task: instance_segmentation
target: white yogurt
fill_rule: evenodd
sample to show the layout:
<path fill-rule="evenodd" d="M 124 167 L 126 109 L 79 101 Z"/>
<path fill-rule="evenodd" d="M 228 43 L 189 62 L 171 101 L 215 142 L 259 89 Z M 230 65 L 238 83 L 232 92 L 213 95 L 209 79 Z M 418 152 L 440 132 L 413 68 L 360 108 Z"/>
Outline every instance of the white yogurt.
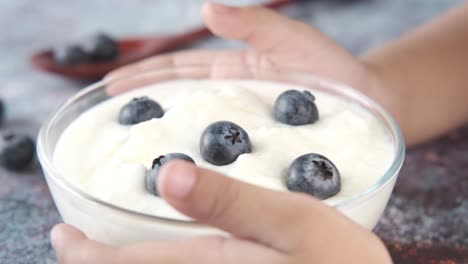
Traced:
<path fill-rule="evenodd" d="M 142 213 L 176 219 L 187 219 L 163 200 L 148 193 L 145 188 L 145 174 L 153 159 L 170 152 L 182 152 L 192 157 L 198 166 L 206 167 L 237 179 L 268 188 L 287 191 L 285 180 L 287 168 L 296 157 L 311 152 L 319 153 L 329 158 L 341 172 L 341 191 L 324 202 L 339 201 L 348 198 L 367 189 L 383 176 L 394 158 L 394 152 L 391 138 L 376 118 L 357 104 L 339 97 L 313 90 L 321 119 L 314 124 L 302 126 L 290 126 L 275 121 L 273 115 L 274 101 L 281 92 L 290 89 L 304 90 L 305 88 L 279 83 L 252 81 L 185 80 L 161 83 L 133 91 L 104 102 L 85 112 L 69 126 L 61 136 L 54 153 L 54 164 L 69 181 L 80 189 L 109 203 Z M 234 163 L 224 166 L 215 166 L 204 161 L 199 152 L 199 141 L 203 130 L 211 123 L 220 120 L 232 121 L 245 129 L 249 135 L 253 146 L 252 153 L 241 155 Z M 131 126 L 122 126 L 117 122 L 120 109 L 133 98 L 140 96 L 148 96 L 161 104 L 166 112 L 163 117 Z"/>

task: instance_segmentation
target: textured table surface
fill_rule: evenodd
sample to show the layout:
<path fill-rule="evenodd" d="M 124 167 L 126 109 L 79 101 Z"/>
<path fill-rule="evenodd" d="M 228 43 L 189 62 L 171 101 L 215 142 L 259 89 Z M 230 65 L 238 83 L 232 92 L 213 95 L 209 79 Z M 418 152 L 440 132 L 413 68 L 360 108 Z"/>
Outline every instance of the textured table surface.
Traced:
<path fill-rule="evenodd" d="M 174 32 L 193 27 L 202 22 L 198 10 L 203 0 L 160 0 L 156 1 L 94 0 L 71 1 L 49 0 L 0 0 L 0 25 L 3 30 L 0 40 L 0 96 L 6 100 L 8 109 L 8 119 L 3 129 L 23 131 L 35 136 L 41 124 L 65 99 L 79 90 L 85 83 L 74 82 L 36 71 L 28 65 L 28 57 L 33 51 L 64 40 L 100 30 L 106 31 L 118 36 Z M 377 234 L 385 241 L 396 263 L 468 263 L 468 127 L 450 133 L 441 139 L 410 150 L 394 193 L 382 219 L 376 229 Z M 440 13 L 464 1 L 461 0 L 368 0 L 356 1 L 352 5 L 330 0 L 305 3 L 283 9 L 286 14 L 316 26 L 354 53 L 358 54 L 398 36 Z M 0 263 L 56 263 L 48 238 L 51 227 L 61 220 L 52 200 L 38 163 L 22 173 L 10 173 L 0 169 Z M 195 45 L 199 47 L 238 47 L 239 43 L 210 39 Z M 252 1 L 232 1 L 233 2 L 256 2 Z"/>

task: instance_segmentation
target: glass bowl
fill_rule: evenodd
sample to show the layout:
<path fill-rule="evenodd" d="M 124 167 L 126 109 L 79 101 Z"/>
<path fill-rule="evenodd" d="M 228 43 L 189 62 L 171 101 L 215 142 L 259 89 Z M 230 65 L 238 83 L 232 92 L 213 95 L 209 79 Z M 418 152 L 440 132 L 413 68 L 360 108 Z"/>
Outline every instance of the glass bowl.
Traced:
<path fill-rule="evenodd" d="M 280 82 L 308 87 L 346 98 L 353 101 L 366 109 L 378 119 L 391 137 L 395 154 L 393 160 L 388 169 L 370 188 L 347 199 L 329 204 L 356 222 L 369 229 L 373 228 L 378 221 L 387 203 L 404 160 L 405 152 L 404 141 L 398 126 L 391 116 L 379 105 L 358 91 L 345 85 L 302 72 L 284 68 L 254 69 L 232 65 L 225 65 L 221 68 L 215 68 L 205 65 L 176 66 L 132 75 L 124 78 L 102 81 L 89 86 L 69 99 L 43 126 L 38 137 L 38 156 L 44 172 L 48 185 L 57 207 L 65 223 L 70 224 L 82 230 L 92 239 L 112 245 L 120 245 L 139 241 L 173 239 L 204 234 L 222 233 L 221 231 L 195 222 L 168 219 L 138 212 L 117 206 L 86 193 L 69 183 L 66 178 L 58 172 L 53 162 L 53 153 L 58 140 L 65 129 L 82 113 L 103 101 L 123 93 L 128 89 L 141 87 L 148 84 L 180 79 L 237 79 L 264 80 Z"/>

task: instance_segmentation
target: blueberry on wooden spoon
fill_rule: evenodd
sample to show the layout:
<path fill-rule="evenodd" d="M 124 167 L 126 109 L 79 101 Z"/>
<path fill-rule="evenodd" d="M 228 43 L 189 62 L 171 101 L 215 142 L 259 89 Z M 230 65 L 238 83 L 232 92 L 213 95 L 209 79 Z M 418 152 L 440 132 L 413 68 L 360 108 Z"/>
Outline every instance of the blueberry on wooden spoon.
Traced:
<path fill-rule="evenodd" d="M 85 52 L 82 47 L 76 44 L 67 44 L 59 46 L 58 46 L 54 48 L 53 53 L 53 57 L 54 61 L 58 64 L 65 65 L 74 65 L 79 64 L 86 63 L 90 61 L 90 55 Z"/>
<path fill-rule="evenodd" d="M 119 50 L 118 43 L 108 35 L 103 33 L 97 33 L 81 40 L 81 41 L 71 44 L 65 44 L 55 47 L 52 54 L 55 62 L 62 65 L 74 65 L 88 63 L 96 63 L 114 61 L 119 55 Z"/>
<path fill-rule="evenodd" d="M 103 33 L 99 33 L 94 35 L 93 35 L 83 41 L 82 45 L 83 49 L 90 57 L 93 62 L 103 62 L 115 60 L 119 55 L 119 50 L 118 43 L 112 38 L 108 35 Z"/>

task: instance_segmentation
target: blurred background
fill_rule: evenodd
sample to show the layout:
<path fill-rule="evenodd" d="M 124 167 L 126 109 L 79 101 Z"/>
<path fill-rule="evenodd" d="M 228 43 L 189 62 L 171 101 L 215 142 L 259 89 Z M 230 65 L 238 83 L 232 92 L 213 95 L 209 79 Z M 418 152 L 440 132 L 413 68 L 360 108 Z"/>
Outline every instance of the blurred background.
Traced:
<path fill-rule="evenodd" d="M 50 47 L 100 31 L 108 33 L 116 38 L 178 33 L 202 25 L 200 11 L 203 0 L 87 0 L 74 1 L 52 0 L 0 0 L 0 26 L 2 33 L 0 40 L 0 97 L 6 104 L 6 121 L 0 129 L 18 131 L 35 137 L 41 124 L 65 100 L 85 86 L 87 82 L 68 79 L 36 70 L 29 63 L 30 56 L 38 50 Z M 468 263 L 468 194 L 463 189 L 468 187 L 468 158 L 461 150 L 468 148 L 467 129 L 455 131 L 442 139 L 410 151 L 394 195 L 386 212 L 376 231 L 385 241 L 397 263 L 443 263 L 437 262 L 417 262 L 416 259 L 436 259 L 433 261 L 455 261 L 446 263 Z M 463 2 L 458 0 L 302 0 L 281 9 L 283 14 L 312 24 L 356 55 L 395 38 L 437 15 Z M 22 172 L 8 172 L 0 167 L 0 263 L 55 263 L 55 258 L 48 240 L 48 233 L 52 226 L 61 220 L 52 201 L 38 164 L 37 162 Z M 243 44 L 212 38 L 208 38 L 192 45 L 191 48 L 240 48 Z M 267 1 L 247 0 L 217 0 L 224 3 L 239 5 L 263 3 Z M 433 196 L 443 196 L 442 201 L 434 202 Z M 410 178 L 417 173 L 418 178 Z M 421 187 L 421 182 L 429 183 Z"/>

